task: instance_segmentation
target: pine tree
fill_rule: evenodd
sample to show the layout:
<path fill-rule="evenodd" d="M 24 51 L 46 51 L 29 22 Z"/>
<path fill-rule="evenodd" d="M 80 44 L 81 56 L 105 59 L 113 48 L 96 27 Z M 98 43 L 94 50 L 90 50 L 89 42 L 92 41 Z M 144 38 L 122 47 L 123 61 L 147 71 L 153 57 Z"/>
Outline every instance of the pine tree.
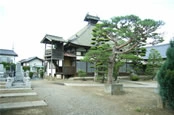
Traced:
<path fill-rule="evenodd" d="M 160 86 L 159 92 L 161 97 L 162 97 L 163 102 L 167 102 L 168 105 L 173 109 L 174 109 L 174 40 L 170 41 L 170 46 L 167 51 L 166 53 L 167 57 L 167 59 L 160 69 L 160 70 L 157 77 L 158 77 L 158 82 Z"/>
<path fill-rule="evenodd" d="M 96 76 L 95 74 L 94 78 L 95 76 L 94 81 L 96 78 L 97 77 L 102 77 L 102 82 L 104 82 L 105 76 L 107 72 L 108 64 L 108 59 L 111 53 L 111 52 L 107 50 L 111 48 L 110 47 L 109 44 L 103 44 L 97 47 L 95 46 L 96 47 L 91 47 L 90 49 L 85 55 L 84 59 L 82 61 L 88 62 L 92 64 L 93 66 L 91 67 L 95 69 Z"/>
<path fill-rule="evenodd" d="M 108 71 L 107 75 L 108 79 L 107 80 L 108 84 L 112 84 L 113 79 L 113 75 L 115 63 L 117 63 L 117 57 L 122 54 L 126 54 L 132 51 L 141 47 L 147 43 L 145 42 L 149 39 L 153 40 L 153 43 L 159 43 L 163 41 L 163 39 L 160 33 L 156 32 L 157 29 L 161 27 L 164 23 L 161 21 L 157 21 L 150 19 L 145 19 L 143 20 L 138 17 L 139 16 L 131 15 L 127 15 L 129 16 L 124 16 L 114 17 L 110 19 L 112 20 L 106 20 L 100 21 L 101 23 L 96 24 L 96 26 L 93 30 L 93 37 L 95 37 L 91 40 L 94 40 L 93 45 L 97 46 L 97 47 L 102 44 L 108 43 L 108 41 L 111 45 L 111 52 L 112 52 L 109 58 L 108 65 Z M 120 41 L 124 41 L 124 43 L 123 44 L 119 44 Z"/>

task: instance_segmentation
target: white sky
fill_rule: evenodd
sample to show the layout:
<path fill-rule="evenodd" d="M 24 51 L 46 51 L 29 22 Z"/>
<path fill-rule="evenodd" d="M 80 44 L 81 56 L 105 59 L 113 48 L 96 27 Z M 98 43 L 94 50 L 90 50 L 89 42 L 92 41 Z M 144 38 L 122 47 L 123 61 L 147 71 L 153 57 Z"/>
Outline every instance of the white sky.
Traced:
<path fill-rule="evenodd" d="M 174 9 L 174 0 L 0 0 L 0 49 L 12 49 L 14 43 L 14 49 L 18 56 L 16 59 L 17 60 L 34 56 L 39 56 L 37 57 L 43 58 L 44 52 L 44 44 L 41 44 L 40 42 L 46 34 L 50 34 L 63 37 L 65 39 L 67 39 L 78 31 L 88 23 L 83 21 L 86 14 L 88 13 L 93 15 L 93 14 L 98 16 L 102 19 L 109 19 L 115 16 L 122 16 L 132 14 L 136 15 L 143 19 L 144 18 L 149 18 L 157 20 L 161 20 L 165 22 L 165 26 L 162 27 L 165 33 L 165 42 L 169 42 L 169 41 L 174 34 L 172 30 L 174 26 L 174 15 L 173 17 Z"/>

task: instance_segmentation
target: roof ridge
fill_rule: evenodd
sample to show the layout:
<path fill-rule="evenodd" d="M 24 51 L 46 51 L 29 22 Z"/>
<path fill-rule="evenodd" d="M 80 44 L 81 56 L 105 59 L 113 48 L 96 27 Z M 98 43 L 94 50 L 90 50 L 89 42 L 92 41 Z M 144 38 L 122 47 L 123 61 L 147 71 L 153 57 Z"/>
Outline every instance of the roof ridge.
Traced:
<path fill-rule="evenodd" d="M 5 49 L 0 49 L 1 50 L 6 50 L 13 51 L 15 50 Z"/>
<path fill-rule="evenodd" d="M 165 44 L 160 44 L 148 46 L 145 46 L 145 48 L 152 47 L 157 47 L 167 45 L 169 45 L 169 43 L 163 43 Z"/>

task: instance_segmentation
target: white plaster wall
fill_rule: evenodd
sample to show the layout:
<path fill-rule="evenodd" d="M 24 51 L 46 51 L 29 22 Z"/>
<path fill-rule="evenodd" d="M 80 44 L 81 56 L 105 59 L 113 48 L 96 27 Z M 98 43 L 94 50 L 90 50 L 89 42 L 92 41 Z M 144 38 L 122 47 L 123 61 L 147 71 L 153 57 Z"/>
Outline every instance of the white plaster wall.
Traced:
<path fill-rule="evenodd" d="M 76 56 L 76 59 L 79 60 L 83 59 L 85 57 L 83 56 Z"/>
<path fill-rule="evenodd" d="M 50 66 L 50 63 L 48 63 L 47 66 L 47 75 L 49 76 L 51 74 L 51 70 L 52 71 L 52 75 L 53 77 L 56 72 L 56 69 L 52 69 L 52 70 L 48 67 Z"/>
<path fill-rule="evenodd" d="M 29 62 L 30 67 L 31 66 L 43 66 L 42 63 L 42 61 L 38 59 L 35 59 Z"/>
<path fill-rule="evenodd" d="M 15 57 L 14 56 L 10 56 L 0 55 L 0 58 L 10 58 L 10 60 L 13 62 L 11 63 L 15 63 Z M 4 59 L 2 59 L 2 60 L 3 60 Z"/>

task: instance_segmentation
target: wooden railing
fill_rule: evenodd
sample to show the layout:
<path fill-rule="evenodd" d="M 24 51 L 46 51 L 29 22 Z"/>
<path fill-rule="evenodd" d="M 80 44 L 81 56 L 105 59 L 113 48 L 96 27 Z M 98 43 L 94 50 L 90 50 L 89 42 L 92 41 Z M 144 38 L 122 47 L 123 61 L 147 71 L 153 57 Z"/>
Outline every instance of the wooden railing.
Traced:
<path fill-rule="evenodd" d="M 45 56 L 51 56 L 52 52 L 51 49 L 47 49 L 46 51 L 45 49 Z"/>
<path fill-rule="evenodd" d="M 51 58 L 54 59 L 58 60 L 59 59 L 63 59 L 64 57 L 64 52 L 58 49 L 49 49 L 45 50 L 45 59 L 48 60 L 46 59 L 50 60 Z"/>

